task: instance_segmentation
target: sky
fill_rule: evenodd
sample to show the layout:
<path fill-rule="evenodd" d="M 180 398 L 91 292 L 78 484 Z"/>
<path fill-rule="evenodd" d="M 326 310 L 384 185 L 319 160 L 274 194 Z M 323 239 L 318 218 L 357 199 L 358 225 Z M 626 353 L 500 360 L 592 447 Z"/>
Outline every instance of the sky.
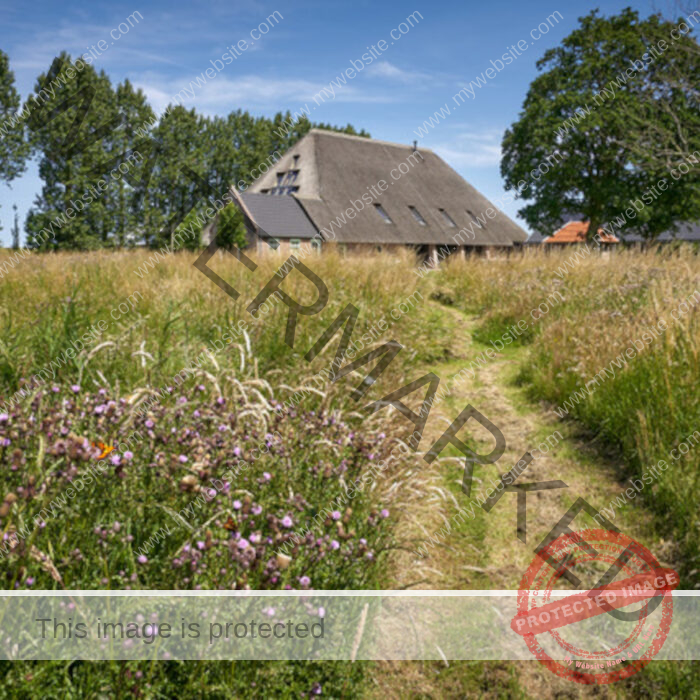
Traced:
<path fill-rule="evenodd" d="M 115 85 L 127 78 L 142 89 L 158 113 L 180 92 L 182 103 L 207 115 L 225 115 L 239 108 L 265 117 L 284 110 L 299 112 L 307 104 L 313 120 L 365 128 L 374 138 L 433 149 L 486 197 L 496 200 L 505 194 L 499 169 L 503 131 L 517 119 L 529 85 L 537 74 L 536 62 L 578 26 L 578 18 L 597 8 L 607 16 L 631 5 L 645 17 L 663 6 L 651 0 L 628 1 L 494 0 L 485 3 L 466 0 L 400 2 L 396 0 L 340 2 L 329 0 L 215 0 L 197 3 L 177 1 L 88 3 L 72 0 L 56 3 L 39 1 L 28 5 L 0 0 L 0 47 L 9 57 L 18 90 L 24 99 L 61 49 L 75 57 L 88 54 L 94 67 L 104 70 Z M 0 183 L 0 243 L 9 245 L 14 203 L 18 204 L 21 226 L 42 184 L 34 161 L 23 176 L 8 187 Z M 453 96 L 494 65 L 496 70 L 463 103 L 456 107 Z M 504 211 L 527 229 L 516 213 L 523 203 L 505 204 Z M 337 78 L 354 65 L 357 71 L 341 85 Z M 437 121 L 434 115 L 447 104 L 451 110 Z M 514 58 L 506 65 L 500 58 L 507 53 Z M 325 99 L 313 97 L 326 87 Z"/>

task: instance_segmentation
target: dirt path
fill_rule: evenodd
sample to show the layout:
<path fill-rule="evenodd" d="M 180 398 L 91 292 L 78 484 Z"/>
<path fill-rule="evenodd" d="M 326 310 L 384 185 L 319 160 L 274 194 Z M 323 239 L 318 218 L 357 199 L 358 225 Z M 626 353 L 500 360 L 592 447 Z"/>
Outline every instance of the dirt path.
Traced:
<path fill-rule="evenodd" d="M 520 480 L 524 482 L 563 480 L 569 488 L 529 493 L 527 505 L 527 544 L 516 537 L 516 495 L 506 493 L 488 515 L 477 507 L 475 519 L 452 517 L 471 500 L 460 490 L 465 460 L 437 461 L 428 467 L 422 460 L 406 486 L 408 505 L 398 535 L 413 545 L 397 555 L 392 563 L 393 578 L 390 587 L 433 589 L 517 589 L 522 576 L 534 556 L 534 549 L 580 495 L 596 508 L 604 507 L 624 489 L 618 479 L 623 465 L 615 459 L 601 455 L 591 436 L 582 436 L 575 423 L 561 421 L 553 412 L 526 399 L 525 391 L 514 384 L 518 369 L 527 359 L 527 348 L 512 346 L 476 371 L 475 377 L 455 385 L 451 394 L 433 408 L 421 447 L 426 450 L 469 402 L 497 425 L 506 437 L 506 452 L 496 464 L 475 467 L 472 498 L 516 464 L 524 453 L 549 440 L 549 451 L 528 465 Z M 462 662 L 449 665 L 430 663 L 383 663 L 375 679 L 376 697 L 535 697 L 539 698 L 618 697 L 623 687 L 584 687 L 560 680 L 537 662 L 497 663 Z M 442 307 L 446 323 L 452 327 L 458 359 L 425 369 L 435 371 L 444 381 L 456 374 L 486 348 L 473 342 L 470 334 L 475 321 L 450 308 Z M 634 504 L 628 510 L 617 515 L 613 523 L 625 533 L 649 547 L 663 564 L 664 554 L 654 536 L 647 513 Z M 488 453 L 495 443 L 487 431 L 471 420 L 468 429 L 481 453 Z M 586 515 L 579 515 L 575 522 L 578 527 L 595 527 L 597 523 Z M 422 539 L 422 556 L 410 551 Z"/>

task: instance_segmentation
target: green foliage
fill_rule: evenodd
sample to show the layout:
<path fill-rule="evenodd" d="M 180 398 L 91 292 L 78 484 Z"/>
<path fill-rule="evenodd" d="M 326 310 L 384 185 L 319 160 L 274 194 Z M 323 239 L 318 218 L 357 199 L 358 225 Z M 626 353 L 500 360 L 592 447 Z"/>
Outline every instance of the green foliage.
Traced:
<path fill-rule="evenodd" d="M 26 227 L 29 246 L 47 249 L 93 249 L 113 244 L 114 225 L 112 204 L 118 188 L 113 178 L 106 179 L 113 140 L 122 138 L 113 131 L 119 122 L 117 97 L 106 74 L 84 64 L 80 70 L 72 64 L 70 57 L 64 53 L 60 57 L 62 64 L 57 74 L 43 74 L 38 78 L 34 93 L 25 106 L 31 111 L 28 120 L 33 148 L 40 155 L 39 172 L 44 182 L 43 188 L 27 218 Z M 90 134 L 106 126 L 107 135 L 102 138 L 91 138 Z M 81 118 L 81 111 L 89 105 L 79 130 L 74 130 Z M 82 148 L 72 149 L 81 142 L 85 144 Z M 47 88 L 55 90 L 53 96 Z"/>
<path fill-rule="evenodd" d="M 630 114 L 641 113 L 665 83 L 669 66 L 697 72 L 697 58 L 691 59 L 686 51 L 696 43 L 688 37 L 674 43 L 669 38 L 674 25 L 655 16 L 641 21 L 637 12 L 628 8 L 618 15 L 606 18 L 594 11 L 580 19 L 580 26 L 564 39 L 561 46 L 548 50 L 537 65 L 542 72 L 530 85 L 519 120 L 508 129 L 504 137 L 501 170 L 507 189 L 520 189 L 519 197 L 532 201 L 519 212 L 535 230 L 547 235 L 556 229 L 567 214 L 578 214 L 591 223 L 589 235 L 593 235 L 601 225 L 616 218 L 664 175 L 671 185 L 652 206 L 646 206 L 627 225 L 643 235 L 651 238 L 672 227 L 677 220 L 688 220 L 688 191 L 697 186 L 700 170 L 676 184 L 667 173 L 649 166 L 637 151 L 629 147 Z M 663 40 L 668 49 L 654 57 L 648 52 Z M 643 150 L 653 149 L 658 140 L 652 137 L 638 146 Z M 532 178 L 532 172 L 541 165 L 540 178 Z"/>
<path fill-rule="evenodd" d="M 229 248 L 237 247 L 243 249 L 247 244 L 247 235 L 243 215 L 239 208 L 232 204 L 228 204 L 225 208 L 221 210 L 217 224 L 217 238 L 219 245 Z"/>
<path fill-rule="evenodd" d="M 8 56 L 0 50 L 0 180 L 8 183 L 18 176 L 24 171 L 26 158 L 28 154 L 28 146 L 24 134 L 24 126 L 21 120 L 17 121 L 20 104 L 20 97 L 14 85 L 14 74 L 10 69 Z"/>

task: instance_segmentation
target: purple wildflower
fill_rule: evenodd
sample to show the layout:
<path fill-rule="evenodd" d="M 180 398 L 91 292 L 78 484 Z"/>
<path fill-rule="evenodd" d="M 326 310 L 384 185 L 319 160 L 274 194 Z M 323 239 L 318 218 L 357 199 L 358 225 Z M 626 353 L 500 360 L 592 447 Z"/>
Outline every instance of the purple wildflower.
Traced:
<path fill-rule="evenodd" d="M 337 521 L 338 520 L 342 517 L 340 512 L 338 510 L 334 510 L 331 515 L 333 520 Z"/>
<path fill-rule="evenodd" d="M 138 563 L 142 564 L 146 564 L 148 562 L 148 558 L 144 555 L 140 555 L 137 559 Z"/>
<path fill-rule="evenodd" d="M 287 528 L 291 528 L 293 526 L 293 522 L 291 517 L 287 515 L 281 520 L 281 524 L 285 527 Z"/>

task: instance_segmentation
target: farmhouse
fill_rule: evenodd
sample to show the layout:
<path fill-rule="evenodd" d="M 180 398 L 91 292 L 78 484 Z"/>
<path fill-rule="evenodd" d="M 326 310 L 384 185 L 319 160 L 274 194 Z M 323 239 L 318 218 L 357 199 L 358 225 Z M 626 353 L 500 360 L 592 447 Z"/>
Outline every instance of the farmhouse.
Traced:
<path fill-rule="evenodd" d="M 337 244 L 343 252 L 384 251 L 410 246 L 422 255 L 436 258 L 439 250 L 454 252 L 485 252 L 511 249 L 526 242 L 527 234 L 432 151 L 323 130 L 313 129 L 284 155 L 267 173 L 254 182 L 240 198 L 257 230 L 249 232 L 251 243 L 261 253 L 275 253 L 263 240 L 262 231 L 280 242 L 277 252 L 287 255 L 305 242 L 318 251 L 329 244 Z"/>

